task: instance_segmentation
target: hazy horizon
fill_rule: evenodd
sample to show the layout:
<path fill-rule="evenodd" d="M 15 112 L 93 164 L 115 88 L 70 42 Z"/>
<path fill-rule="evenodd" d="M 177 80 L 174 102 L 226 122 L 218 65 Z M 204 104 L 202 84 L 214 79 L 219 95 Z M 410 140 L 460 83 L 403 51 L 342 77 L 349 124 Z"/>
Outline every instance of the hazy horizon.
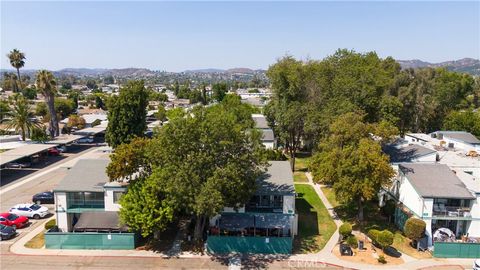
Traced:
<path fill-rule="evenodd" d="M 480 2 L 67 2 L 23 2 L 1 1 L 1 54 L 0 69 L 11 69 L 6 54 L 15 47 L 27 54 L 25 69 L 43 69 L 58 70 L 66 68 L 86 68 L 105 69 L 134 67 L 173 72 L 203 69 L 224 69 L 237 68 L 266 69 L 280 57 L 288 54 L 300 59 L 321 59 L 332 54 L 339 48 L 352 49 L 359 52 L 376 51 L 381 58 L 390 56 L 398 60 L 418 60 L 435 63 L 466 58 L 480 59 Z"/>

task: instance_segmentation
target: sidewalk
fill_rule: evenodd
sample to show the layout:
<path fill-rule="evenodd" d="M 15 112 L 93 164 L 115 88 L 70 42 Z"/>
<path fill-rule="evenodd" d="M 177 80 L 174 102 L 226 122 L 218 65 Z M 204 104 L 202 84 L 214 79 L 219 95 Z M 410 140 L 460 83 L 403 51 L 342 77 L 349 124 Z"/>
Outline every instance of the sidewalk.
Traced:
<path fill-rule="evenodd" d="M 313 254 L 305 254 L 290 256 L 290 260 L 300 259 L 308 261 L 322 261 L 345 267 L 357 269 L 381 269 L 385 270 L 390 269 L 398 270 L 409 269 L 417 269 L 425 267 L 444 265 L 458 265 L 468 267 L 472 266 L 473 259 L 444 259 L 436 258 L 419 260 L 402 253 L 402 257 L 406 263 L 399 265 L 375 265 L 358 263 L 342 260 L 333 254 L 332 251 L 335 247 L 339 238 L 339 231 L 338 229 L 343 222 L 338 217 L 334 211 L 334 209 L 321 189 L 322 185 L 314 183 L 310 171 L 306 173 L 308 184 L 312 186 L 327 209 L 337 226 L 337 229 L 325 246 L 320 252 Z"/>
<path fill-rule="evenodd" d="M 467 268 L 472 266 L 473 259 L 440 259 L 436 258 L 419 260 L 409 257 L 404 264 L 398 265 L 374 265 L 350 262 L 342 260 L 336 256 L 331 252 L 337 243 L 339 237 L 338 228 L 342 223 L 335 214 L 331 205 L 328 201 L 321 189 L 321 186 L 313 183 L 311 175 L 307 172 L 307 177 L 310 183 L 303 183 L 313 187 L 324 204 L 337 225 L 337 229 L 325 246 L 320 252 L 312 254 L 301 254 L 289 256 L 287 260 L 291 261 L 293 266 L 297 262 L 314 263 L 310 265 L 321 265 L 322 262 L 348 268 L 357 269 L 390 270 L 417 269 L 425 267 L 445 265 L 459 265 Z M 36 228 L 21 238 L 10 246 L 10 252 L 20 255 L 35 255 L 40 256 L 44 255 L 61 256 L 109 257 L 143 257 L 172 258 L 163 253 L 141 250 L 74 250 L 52 249 L 31 249 L 23 246 L 32 238 L 44 230 L 44 223 L 53 218 L 47 219 Z M 212 258 L 208 255 L 202 255 L 189 252 L 183 252 L 174 255 L 175 258 Z M 274 254 L 269 257 L 275 257 Z"/>

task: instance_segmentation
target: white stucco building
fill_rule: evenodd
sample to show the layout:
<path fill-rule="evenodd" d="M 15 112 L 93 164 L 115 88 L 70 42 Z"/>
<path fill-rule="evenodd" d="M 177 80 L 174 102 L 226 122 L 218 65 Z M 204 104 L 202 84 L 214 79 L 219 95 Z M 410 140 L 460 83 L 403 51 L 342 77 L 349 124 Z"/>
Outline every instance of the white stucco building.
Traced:
<path fill-rule="evenodd" d="M 55 211 L 58 229 L 63 232 L 69 232 L 76 231 L 75 224 L 82 219 L 83 213 L 99 212 L 103 212 L 118 219 L 117 213 L 120 209 L 119 200 L 122 195 L 126 192 L 126 183 L 110 182 L 106 172 L 106 168 L 110 160 L 108 159 L 81 159 L 68 171 L 66 175 L 54 190 L 55 204 Z M 85 225 L 81 230 L 94 230 L 99 228 L 85 228 Z M 83 220 L 83 225 L 88 224 L 89 220 Z M 111 230 L 117 230 L 121 227 L 111 228 Z"/>

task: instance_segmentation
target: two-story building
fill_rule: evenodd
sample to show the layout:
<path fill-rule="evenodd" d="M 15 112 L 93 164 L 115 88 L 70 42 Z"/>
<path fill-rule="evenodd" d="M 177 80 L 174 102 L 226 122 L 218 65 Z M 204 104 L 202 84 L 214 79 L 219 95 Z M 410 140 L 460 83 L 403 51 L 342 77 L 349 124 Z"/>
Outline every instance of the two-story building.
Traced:
<path fill-rule="evenodd" d="M 45 233 L 47 248 L 70 249 L 129 249 L 134 248 L 135 235 L 128 232 L 128 228 L 120 223 L 118 212 L 120 208 L 119 200 L 126 191 L 126 183 L 110 182 L 105 170 L 110 159 L 80 159 L 74 166 L 69 169 L 65 176 L 54 190 L 55 210 L 57 231 Z"/>
<path fill-rule="evenodd" d="M 432 246 L 432 237 L 434 232 L 439 228 L 445 227 L 450 229 L 458 238 L 467 234 L 472 237 L 480 237 L 477 227 L 480 227 L 480 216 L 478 216 L 471 210 L 479 208 L 477 196 L 474 191 L 468 189 L 464 182 L 457 177 L 456 172 L 451 170 L 448 166 L 436 163 L 399 163 L 399 174 L 394 180 L 389 193 L 400 203 L 402 210 L 410 216 L 414 216 L 418 218 L 423 219 L 426 223 L 426 234 L 428 238 L 428 245 Z M 402 221 L 396 220 L 397 225 L 401 226 Z"/>
<path fill-rule="evenodd" d="M 228 253 L 232 252 L 253 253 L 291 253 L 292 249 L 293 238 L 297 233 L 297 217 L 295 213 L 295 191 L 293 181 L 293 175 L 288 161 L 270 161 L 269 166 L 266 173 L 257 180 L 257 189 L 254 195 L 247 204 L 236 209 L 230 207 L 226 207 L 223 212 L 210 220 L 209 235 L 208 234 L 207 245 L 208 251 L 214 253 Z"/>
<path fill-rule="evenodd" d="M 263 145 L 268 149 L 275 149 L 276 147 L 276 139 L 273 131 L 268 125 L 268 123 L 264 115 L 260 114 L 252 114 L 252 118 L 254 121 L 255 125 L 255 129 L 259 130 L 261 133 L 261 140 Z"/>

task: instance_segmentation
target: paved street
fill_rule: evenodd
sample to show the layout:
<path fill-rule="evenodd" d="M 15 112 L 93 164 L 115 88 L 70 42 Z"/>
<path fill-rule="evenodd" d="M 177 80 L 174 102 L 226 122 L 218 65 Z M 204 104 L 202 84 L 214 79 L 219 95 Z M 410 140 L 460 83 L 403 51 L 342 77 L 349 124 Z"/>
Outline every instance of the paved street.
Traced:
<path fill-rule="evenodd" d="M 44 255 L 40 256 L 30 255 L 18 255 L 10 252 L 11 245 L 26 234 L 39 226 L 43 226 L 44 220 L 32 220 L 30 226 L 18 230 L 19 235 L 13 239 L 0 242 L 0 269 L 94 269 L 204 269 L 335 269 L 346 269 L 332 265 L 326 265 L 321 261 L 316 261 L 307 256 L 303 259 L 293 260 L 261 259 L 257 257 L 243 257 L 241 261 L 237 260 L 235 264 L 229 265 L 233 261 L 228 257 L 220 257 L 208 258 L 204 257 L 186 258 L 164 258 L 152 256 L 145 257 L 125 256 L 76 256 L 64 255 L 60 256 Z M 17 174 L 11 170 L 3 170 L 1 174 L 3 184 L 0 190 L 0 211 L 5 212 L 14 204 L 31 201 L 32 195 L 39 192 L 53 189 L 67 172 L 67 167 L 80 158 L 96 157 L 109 155 L 98 147 L 85 147 L 75 153 L 66 154 L 64 158 L 57 158 L 56 162 L 52 163 L 52 159 L 48 159 L 48 164 L 28 172 L 21 172 Z M 450 269 L 460 269 L 463 267 L 454 266 Z M 409 265 L 408 269 L 415 269 L 414 265 Z M 53 205 L 46 205 L 51 209 L 53 214 Z M 439 269 L 449 269 L 449 265 Z M 3 182 L 5 176 L 9 183 Z"/>

